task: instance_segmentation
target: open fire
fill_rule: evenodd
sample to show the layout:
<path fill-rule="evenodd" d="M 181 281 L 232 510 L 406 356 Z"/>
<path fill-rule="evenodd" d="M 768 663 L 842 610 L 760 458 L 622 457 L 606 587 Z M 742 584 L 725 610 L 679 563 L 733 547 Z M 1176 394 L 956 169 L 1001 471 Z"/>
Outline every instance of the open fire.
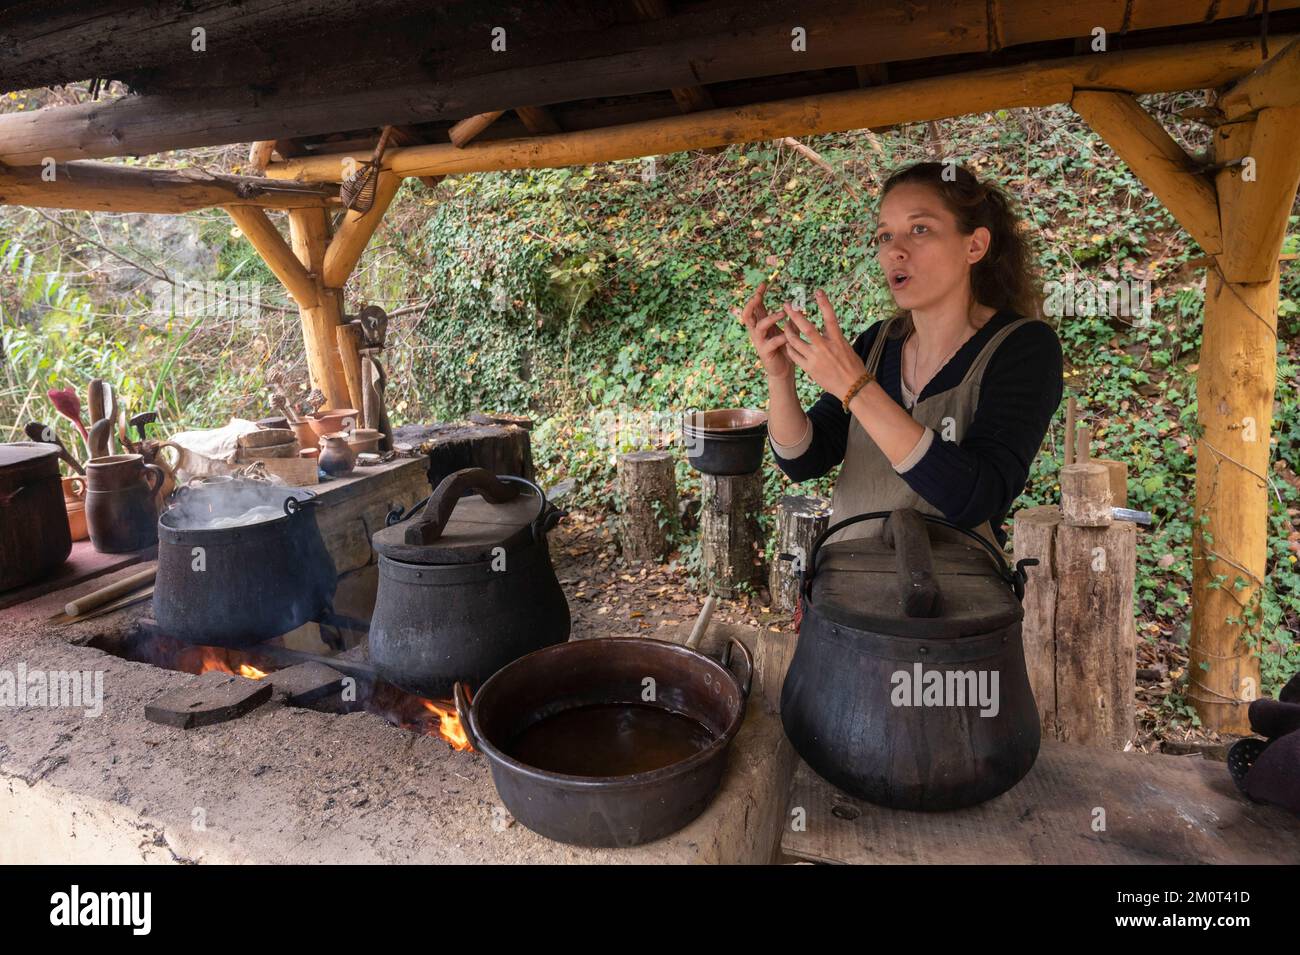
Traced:
<path fill-rule="evenodd" d="M 293 663 L 269 659 L 278 651 L 269 647 L 240 650 L 217 647 L 189 645 L 145 626 L 140 628 L 120 645 L 99 647 L 127 659 L 181 672 L 199 674 L 216 671 L 258 680 L 273 677 L 274 671 Z M 356 700 L 340 704 L 342 711 L 363 709 L 377 714 L 395 726 L 425 735 L 441 738 L 457 751 L 473 751 L 452 700 L 431 700 L 411 694 L 378 679 L 367 679 L 357 676 L 356 681 Z"/>

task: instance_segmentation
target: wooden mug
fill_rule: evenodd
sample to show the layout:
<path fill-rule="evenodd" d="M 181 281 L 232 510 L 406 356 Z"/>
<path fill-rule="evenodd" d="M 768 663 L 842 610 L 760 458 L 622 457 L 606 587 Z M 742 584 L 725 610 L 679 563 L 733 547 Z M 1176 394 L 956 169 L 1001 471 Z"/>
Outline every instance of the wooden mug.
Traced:
<path fill-rule="evenodd" d="M 143 549 L 156 543 L 160 496 L 166 476 L 161 467 L 145 463 L 140 454 L 121 454 L 92 458 L 86 463 L 87 485 L 85 512 L 89 536 L 95 549 L 104 553 L 124 553 Z"/>

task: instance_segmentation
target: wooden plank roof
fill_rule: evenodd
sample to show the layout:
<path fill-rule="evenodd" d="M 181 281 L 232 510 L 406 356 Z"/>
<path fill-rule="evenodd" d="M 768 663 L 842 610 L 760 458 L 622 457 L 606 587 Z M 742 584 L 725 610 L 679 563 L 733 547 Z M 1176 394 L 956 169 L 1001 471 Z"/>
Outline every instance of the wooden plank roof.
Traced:
<path fill-rule="evenodd" d="M 1300 32 L 1300 0 L 1271 0 L 1266 18 L 1261 0 L 876 0 L 555 0 L 524 4 L 494 0 L 374 0 L 364 5 L 338 0 L 245 0 L 240 4 L 203 0 L 165 6 L 140 0 L 105 5 L 95 0 L 20 0 L 0 11 L 0 87 L 7 90 L 94 80 L 121 80 L 133 93 L 120 99 L 0 116 L 0 164 L 20 166 L 272 139 L 281 157 L 368 150 L 385 124 L 402 126 L 402 146 L 447 143 L 452 125 L 478 113 L 508 111 L 478 134 L 475 143 L 623 126 L 702 108 L 731 108 L 921 79 L 961 75 L 1030 61 L 1047 63 L 1088 54 L 1095 27 L 1107 30 L 1106 50 L 1138 50 L 1214 39 Z"/>

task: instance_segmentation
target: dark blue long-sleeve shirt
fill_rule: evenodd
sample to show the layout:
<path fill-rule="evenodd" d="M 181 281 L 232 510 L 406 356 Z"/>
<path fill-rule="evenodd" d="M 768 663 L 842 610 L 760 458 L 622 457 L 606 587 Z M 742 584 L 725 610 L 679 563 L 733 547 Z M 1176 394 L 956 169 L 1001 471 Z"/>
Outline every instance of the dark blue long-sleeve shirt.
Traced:
<path fill-rule="evenodd" d="M 1001 527 L 1012 505 L 1026 484 L 1032 459 L 1039 449 L 1063 393 L 1061 345 L 1054 330 L 1046 322 L 1036 321 L 1021 326 L 1002 341 L 985 368 L 974 418 L 960 442 L 932 440 L 926 453 L 900 476 L 923 498 L 954 523 L 970 529 L 990 521 L 1000 540 L 1006 539 Z M 823 476 L 844 460 L 851 415 L 843 410 L 841 398 L 824 392 L 807 412 L 812 424 L 811 446 L 799 457 L 788 460 L 774 454 L 776 462 L 792 481 L 799 482 Z M 1009 312 L 999 312 L 977 331 L 927 385 L 918 401 L 958 386 L 990 337 L 1019 317 Z M 903 339 L 887 340 L 877 371 L 877 382 L 902 408 L 901 367 Z M 883 324 L 878 322 L 860 334 L 853 348 L 865 360 Z"/>

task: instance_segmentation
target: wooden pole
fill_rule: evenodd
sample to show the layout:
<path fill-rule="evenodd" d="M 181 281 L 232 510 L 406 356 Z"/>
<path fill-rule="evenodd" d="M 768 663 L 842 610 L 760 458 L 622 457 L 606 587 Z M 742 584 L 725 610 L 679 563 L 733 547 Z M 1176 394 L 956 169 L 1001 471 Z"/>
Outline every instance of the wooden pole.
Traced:
<path fill-rule="evenodd" d="M 327 288 L 320 281 L 329 235 L 329 218 L 322 210 L 300 210 L 290 213 L 290 228 L 293 251 L 298 262 L 311 276 L 316 296 L 315 302 L 309 305 L 299 304 L 307 360 L 312 384 L 323 392 L 330 407 L 349 407 L 351 398 L 337 343 L 336 330 L 342 319 L 341 292 L 337 289 Z"/>
<path fill-rule="evenodd" d="M 1244 76 L 1260 63 L 1258 44 L 1251 41 L 1218 42 L 1049 60 L 952 76 L 935 77 L 835 93 L 792 98 L 778 102 L 710 110 L 604 128 L 539 137 L 472 143 L 465 148 L 436 144 L 389 150 L 384 167 L 404 177 L 586 164 L 747 142 L 914 122 L 1011 107 L 1043 106 L 1071 100 L 1077 87 L 1106 88 L 1136 93 L 1219 86 Z M 267 175 L 299 180 L 338 182 L 346 160 L 365 161 L 368 152 L 297 158 L 269 165 Z"/>
<path fill-rule="evenodd" d="M 365 411 L 365 379 L 361 357 L 362 331 L 360 327 L 353 323 L 344 322 L 335 328 L 338 351 L 349 394 L 349 406 L 363 413 L 364 427 L 377 428 Z"/>
<path fill-rule="evenodd" d="M 375 199 L 371 208 L 365 213 L 349 211 L 330 242 L 324 258 L 322 278 L 325 285 L 332 288 L 342 288 L 359 260 L 363 251 L 384 217 L 401 184 L 401 177 L 388 172 L 381 172 L 376 187 Z"/>
<path fill-rule="evenodd" d="M 1248 703 L 1260 694 L 1260 664 L 1247 644 L 1262 641 L 1260 597 L 1267 561 L 1269 448 L 1276 369 L 1279 246 L 1300 176 L 1300 153 L 1293 148 L 1300 135 L 1300 109 L 1264 107 L 1252 119 L 1226 124 L 1215 130 L 1216 188 L 1226 244 L 1217 269 L 1208 274 L 1200 364 L 1197 379 L 1199 437 L 1193 536 L 1192 630 L 1189 645 L 1189 697 L 1207 728 L 1224 732 L 1249 733 Z M 1254 104 L 1293 97 L 1294 90 L 1247 79 Z M 1274 81 L 1287 74 L 1269 71 Z"/>
<path fill-rule="evenodd" d="M 275 227 L 261 210 L 255 207 L 231 206 L 225 209 L 277 278 L 283 283 L 300 307 L 311 308 L 317 306 L 319 297 L 315 281 L 298 259 Z M 320 210 L 319 215 L 324 216 L 324 212 Z"/>

